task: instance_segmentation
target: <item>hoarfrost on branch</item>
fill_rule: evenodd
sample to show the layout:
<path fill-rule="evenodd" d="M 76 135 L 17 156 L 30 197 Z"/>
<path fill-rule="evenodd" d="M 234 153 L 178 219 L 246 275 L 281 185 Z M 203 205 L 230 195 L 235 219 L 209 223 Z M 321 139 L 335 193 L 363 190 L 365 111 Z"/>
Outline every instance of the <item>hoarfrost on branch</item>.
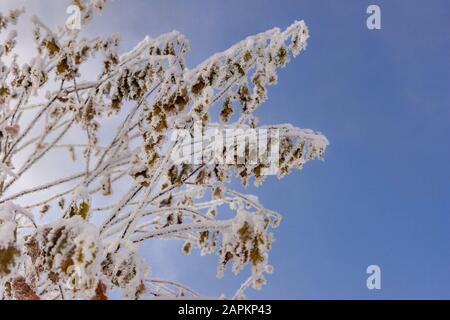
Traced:
<path fill-rule="evenodd" d="M 245 186 L 251 181 L 257 185 L 263 182 L 265 164 L 246 161 L 242 163 L 174 164 L 169 155 L 180 146 L 181 140 L 169 140 L 172 130 L 194 131 L 194 123 L 200 122 L 204 128 L 258 128 L 254 112 L 267 98 L 267 88 L 277 82 L 277 71 L 305 49 L 309 31 L 303 21 L 296 21 L 284 31 L 276 28 L 247 38 L 228 49 L 212 56 L 193 69 L 186 67 L 185 56 L 189 49 L 189 41 L 176 31 L 153 38 L 147 37 L 127 53 L 119 54 L 120 36 L 82 38 L 78 30 L 71 30 L 65 26 L 53 31 L 36 16 L 32 20 L 36 54 L 29 62 L 20 64 L 15 51 L 17 33 L 14 29 L 23 9 L 0 14 L 0 290 L 3 299 L 107 299 L 109 290 L 120 289 L 127 299 L 143 299 L 157 297 L 202 297 L 195 290 L 173 280 L 155 277 L 150 270 L 151 261 L 144 261 L 139 250 L 142 243 L 156 239 L 178 240 L 185 254 L 198 250 L 203 254 L 216 254 L 218 258 L 217 275 L 221 277 L 228 266 L 236 274 L 247 266 L 252 273 L 231 298 L 244 298 L 247 287 L 261 288 L 265 282 L 265 274 L 273 271 L 268 259 L 273 237 L 271 232 L 280 222 L 279 214 L 264 207 L 257 197 L 233 190 L 228 182 L 236 176 Z M 276 175 L 280 178 L 311 160 L 322 157 L 328 142 L 322 134 L 284 124 L 263 127 L 279 130 L 279 156 Z M 103 9 L 104 0 L 79 1 L 73 1 L 80 9 L 82 28 L 86 28 L 96 12 Z M 35 180 L 26 176 L 42 162 L 49 170 L 56 166 L 66 168 L 67 175 L 48 181 L 42 171 Z M 82 67 L 90 63 L 101 63 L 101 71 L 96 78 L 82 74 Z M 65 140 L 76 135 L 76 143 Z M 113 126 L 108 119 L 117 119 Z M 108 134 L 100 134 L 103 127 Z"/>

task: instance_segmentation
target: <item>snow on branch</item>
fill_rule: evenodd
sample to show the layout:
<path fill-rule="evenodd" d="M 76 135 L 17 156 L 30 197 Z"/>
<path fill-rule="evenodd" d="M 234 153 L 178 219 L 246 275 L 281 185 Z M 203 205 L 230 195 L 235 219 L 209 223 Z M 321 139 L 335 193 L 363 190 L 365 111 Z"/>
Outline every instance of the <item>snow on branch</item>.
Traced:
<path fill-rule="evenodd" d="M 227 266 L 236 274 L 246 268 L 252 273 L 231 298 L 243 298 L 248 287 L 260 288 L 266 283 L 265 274 L 273 272 L 268 258 L 273 240 L 272 230 L 280 224 L 280 214 L 266 208 L 256 196 L 232 190 L 232 182 L 238 179 L 244 184 L 260 185 L 268 174 L 282 177 L 311 160 L 322 158 L 329 141 L 319 132 L 286 124 L 259 126 L 254 111 L 268 99 L 268 87 L 277 83 L 277 70 L 285 66 L 307 47 L 308 29 L 303 21 L 297 21 L 284 30 L 277 28 L 249 37 L 191 69 L 186 66 L 185 57 L 190 47 L 188 40 L 176 30 L 155 38 L 147 37 L 128 52 L 121 52 L 120 36 L 86 38 L 66 26 L 53 30 L 36 16 L 31 20 L 36 54 L 30 60 L 20 65 L 14 48 L 21 36 L 13 29 L 23 9 L 0 15 L 0 293 L 3 299 L 107 299 L 111 290 L 120 289 L 124 297 L 131 299 L 201 297 L 195 290 L 172 279 L 162 279 L 152 273 L 150 262 L 143 259 L 141 252 L 146 249 L 145 243 L 161 239 L 178 241 L 184 253 L 216 254 L 218 258 L 217 276 L 222 277 Z M 77 0 L 72 2 L 80 11 L 83 28 L 105 4 L 105 0 Z M 82 71 L 94 64 L 101 70 L 96 75 Z M 182 152 L 184 161 L 176 158 Z"/>

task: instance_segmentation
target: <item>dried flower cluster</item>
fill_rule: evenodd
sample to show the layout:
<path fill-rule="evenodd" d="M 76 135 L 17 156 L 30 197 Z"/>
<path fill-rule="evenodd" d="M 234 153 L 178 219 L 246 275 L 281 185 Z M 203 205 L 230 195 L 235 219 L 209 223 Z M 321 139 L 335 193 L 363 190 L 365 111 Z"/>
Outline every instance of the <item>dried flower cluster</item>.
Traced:
<path fill-rule="evenodd" d="M 230 189 L 229 182 L 234 177 L 240 178 L 245 186 L 252 178 L 256 184 L 263 183 L 262 165 L 246 161 L 235 164 L 174 164 L 169 156 L 182 142 L 169 140 L 171 131 L 179 129 L 192 131 L 195 123 L 200 121 L 205 128 L 257 128 L 257 120 L 253 113 L 267 98 L 267 87 L 277 82 L 277 68 L 283 67 L 305 48 L 309 32 L 303 21 L 296 22 L 283 31 L 277 28 L 247 38 L 223 52 L 214 55 L 193 69 L 186 68 L 185 55 L 190 48 L 187 39 L 176 31 L 153 39 L 147 37 L 128 53 L 119 54 L 120 36 L 81 38 L 79 32 L 65 27 L 53 31 L 37 18 L 32 19 L 36 56 L 20 66 L 14 51 L 17 33 L 12 29 L 23 10 L 17 10 L 0 16 L 0 230 L 0 287 L 2 299 L 107 299 L 109 290 L 120 288 L 125 298 L 133 299 L 159 297 L 200 296 L 195 291 L 170 279 L 154 278 L 138 249 L 143 242 L 155 239 L 172 239 L 180 241 L 181 249 L 188 254 L 197 249 L 203 254 L 218 254 L 218 277 L 229 265 L 236 274 L 249 264 L 252 273 L 232 298 L 242 298 L 248 286 L 259 288 L 265 283 L 264 273 L 273 271 L 267 260 L 272 240 L 271 229 L 279 225 L 280 215 L 262 206 L 257 197 Z M 279 146 L 278 177 L 285 176 L 292 168 L 300 168 L 308 161 L 322 156 L 329 141 L 319 133 L 283 124 L 264 127 L 280 129 Z M 72 160 L 79 172 L 48 182 L 25 177 L 39 163 L 46 162 L 48 166 L 70 166 Z M 72 1 L 80 8 L 83 28 L 91 20 L 96 10 L 102 10 L 105 1 L 96 0 Z M 82 74 L 82 66 L 100 61 L 102 65 L 100 74 L 92 81 Z M 71 157 L 50 156 L 65 149 Z M 71 135 L 77 135 L 77 143 L 63 143 Z M 235 212 L 230 218 L 224 219 L 221 211 Z M 107 119 L 116 119 L 118 123 L 114 128 Z M 102 128 L 107 128 L 108 135 L 101 134 Z"/>

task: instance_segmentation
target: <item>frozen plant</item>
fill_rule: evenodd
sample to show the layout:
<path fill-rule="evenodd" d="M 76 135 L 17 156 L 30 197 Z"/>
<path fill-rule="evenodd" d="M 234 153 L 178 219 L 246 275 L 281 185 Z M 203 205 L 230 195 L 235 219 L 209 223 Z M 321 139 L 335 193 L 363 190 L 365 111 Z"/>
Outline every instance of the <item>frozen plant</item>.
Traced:
<path fill-rule="evenodd" d="M 202 297 L 199 293 L 171 279 L 161 279 L 152 274 L 150 263 L 141 256 L 143 243 L 160 239 L 179 241 L 184 253 L 216 254 L 218 258 L 217 276 L 221 277 L 228 266 L 236 273 L 247 267 L 251 274 L 231 298 L 244 298 L 247 287 L 259 288 L 265 284 L 265 274 L 273 271 L 268 259 L 273 237 L 271 232 L 280 222 L 280 215 L 264 207 L 257 197 L 231 189 L 230 182 L 236 176 L 245 185 L 262 183 L 265 177 L 261 172 L 268 164 L 246 161 L 234 163 L 173 164 L 170 154 L 182 141 L 169 139 L 172 130 L 193 130 L 194 124 L 200 122 L 206 128 L 260 128 L 253 113 L 267 98 L 267 87 L 277 83 L 277 71 L 305 49 L 309 31 L 303 21 L 296 21 L 284 31 L 277 28 L 252 36 L 209 58 L 193 69 L 186 67 L 185 56 L 189 49 L 188 39 L 176 31 L 153 38 L 147 37 L 128 52 L 120 54 L 120 36 L 83 38 L 80 31 L 63 26 L 54 31 L 37 17 L 31 19 L 36 53 L 30 61 L 21 64 L 15 52 L 17 37 L 14 27 L 23 9 L 0 15 L 0 294 L 3 299 L 107 299 L 110 290 L 119 289 L 125 298 L 134 299 L 189 297 Z M 322 157 L 328 142 L 322 134 L 286 124 L 263 126 L 278 131 L 279 155 L 276 165 L 277 175 L 280 179 L 294 168 L 300 169 L 307 161 Z M 80 9 L 81 27 L 85 28 L 98 10 L 102 10 L 105 0 L 73 0 Z M 64 175 L 49 181 L 48 176 L 57 168 L 64 168 Z M 84 73 L 94 63 L 100 71 L 96 78 Z"/>

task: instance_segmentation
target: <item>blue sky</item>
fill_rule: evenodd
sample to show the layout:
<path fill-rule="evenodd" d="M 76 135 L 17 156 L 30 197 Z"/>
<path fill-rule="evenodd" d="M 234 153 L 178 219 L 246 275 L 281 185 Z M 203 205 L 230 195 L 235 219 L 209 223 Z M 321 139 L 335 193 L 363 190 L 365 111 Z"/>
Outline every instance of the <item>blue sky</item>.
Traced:
<path fill-rule="evenodd" d="M 310 29 L 308 49 L 279 73 L 279 84 L 269 89 L 269 99 L 258 112 L 261 123 L 291 123 L 295 126 L 320 130 L 332 142 L 325 155 L 325 162 L 310 162 L 302 171 L 298 171 L 279 181 L 271 177 L 261 188 L 248 190 L 258 195 L 265 206 L 283 214 L 282 226 L 275 231 L 276 240 L 270 259 L 276 270 L 262 291 L 247 291 L 250 298 L 324 299 L 381 298 L 450 298 L 450 117 L 450 2 L 442 0 L 424 1 L 413 0 L 369 1 L 298 0 L 294 1 L 242 0 L 215 1 L 207 0 L 168 0 L 126 1 L 114 0 L 95 24 L 95 33 L 121 32 L 124 48 L 130 48 L 146 35 L 155 36 L 175 29 L 188 36 L 192 49 L 187 60 L 192 67 L 213 53 L 224 49 L 247 36 L 278 26 L 284 28 L 296 20 L 304 19 Z M 160 260 L 153 268 L 154 275 L 172 275 L 205 294 L 232 293 L 246 274 L 235 277 L 229 273 L 223 280 L 215 280 L 216 256 L 200 257 L 196 254 L 186 257 L 173 253 L 180 251 L 179 244 L 159 243 L 148 245 L 148 260 Z M 366 267 L 372 264 L 380 265 L 382 273 L 382 289 L 369 291 L 366 287 Z M 370 3 L 381 6 L 382 30 L 366 29 L 366 8 Z M 65 3 L 51 8 L 42 6 L 35 8 L 55 21 L 55 25 L 65 20 Z"/>
<path fill-rule="evenodd" d="M 279 84 L 269 90 L 269 101 L 258 111 L 262 123 L 289 122 L 297 126 L 321 130 L 329 139 L 331 144 L 325 156 L 325 163 L 313 162 L 282 180 L 271 179 L 256 192 L 267 207 L 278 210 L 284 217 L 281 227 L 275 233 L 277 239 L 270 258 L 276 272 L 268 278 L 268 285 L 261 291 L 248 291 L 249 297 L 260 298 L 336 299 L 365 298 L 450 298 L 450 148 L 447 140 L 450 135 L 450 4 L 445 1 L 254 1 L 135 1 L 130 13 L 132 34 L 138 38 L 149 32 L 153 34 L 177 28 L 191 40 L 191 63 L 195 64 L 212 53 L 225 48 L 244 37 L 276 26 L 285 27 L 297 19 L 304 19 L 312 32 L 307 50 L 279 73 Z M 196 284 L 196 289 L 215 292 L 217 287 L 234 289 L 238 282 L 230 275 L 219 281 L 214 280 L 214 270 L 203 263 L 214 263 L 216 258 L 189 257 L 178 262 L 202 273 L 200 278 L 196 272 L 179 275 L 180 279 Z M 369 4 L 379 4 L 382 14 L 382 30 L 372 32 L 366 28 L 366 9 Z M 380 265 L 382 273 L 382 289 L 371 291 L 366 288 L 366 267 L 372 264 Z M 152 17 L 142 22 L 137 18 L 148 14 Z"/>

